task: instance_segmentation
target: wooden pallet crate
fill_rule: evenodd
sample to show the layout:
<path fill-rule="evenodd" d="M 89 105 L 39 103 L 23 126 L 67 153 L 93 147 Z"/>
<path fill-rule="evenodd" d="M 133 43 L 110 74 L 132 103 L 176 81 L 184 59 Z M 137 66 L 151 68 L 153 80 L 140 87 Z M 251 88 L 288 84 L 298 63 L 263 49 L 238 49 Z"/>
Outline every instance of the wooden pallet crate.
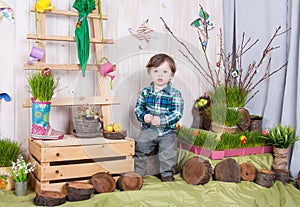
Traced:
<path fill-rule="evenodd" d="M 92 175 L 98 172 L 106 172 L 112 174 L 118 174 L 133 171 L 134 167 L 133 154 L 134 156 L 134 140 L 127 137 L 125 139 L 117 140 L 110 140 L 102 137 L 96 138 L 77 138 L 72 135 L 66 135 L 62 140 L 36 140 L 29 137 L 29 153 L 31 162 L 36 162 L 36 167 L 33 173 L 30 174 L 30 182 L 36 192 L 43 190 L 54 190 L 62 192 L 65 192 L 65 183 L 72 181 L 88 181 Z"/>

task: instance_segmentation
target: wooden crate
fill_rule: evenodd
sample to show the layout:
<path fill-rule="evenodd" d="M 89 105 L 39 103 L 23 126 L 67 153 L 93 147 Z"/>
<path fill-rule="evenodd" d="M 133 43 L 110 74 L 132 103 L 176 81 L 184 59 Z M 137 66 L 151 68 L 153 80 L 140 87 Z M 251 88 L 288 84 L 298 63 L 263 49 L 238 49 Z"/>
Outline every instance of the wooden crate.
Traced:
<path fill-rule="evenodd" d="M 115 174 L 127 172 L 134 170 L 134 163 L 133 159 L 134 151 L 134 140 L 126 137 L 125 139 L 117 140 L 110 140 L 102 137 L 96 138 L 77 138 L 72 135 L 66 135 L 62 140 L 35 140 L 29 137 L 29 146 L 30 162 L 36 162 L 36 167 L 33 173 L 31 173 L 29 179 L 36 192 L 40 190 L 54 190 L 62 192 L 65 192 L 65 183 L 69 181 L 87 181 L 94 174 L 98 172 L 107 172 L 111 174 Z"/>

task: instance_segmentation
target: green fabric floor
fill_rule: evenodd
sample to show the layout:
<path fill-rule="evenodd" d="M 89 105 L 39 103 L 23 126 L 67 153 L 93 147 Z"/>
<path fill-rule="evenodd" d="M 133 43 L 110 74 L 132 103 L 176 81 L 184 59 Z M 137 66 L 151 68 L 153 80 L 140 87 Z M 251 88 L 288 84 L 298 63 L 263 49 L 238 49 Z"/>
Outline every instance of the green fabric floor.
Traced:
<path fill-rule="evenodd" d="M 138 191 L 126 191 L 122 192 L 118 190 L 111 193 L 95 194 L 88 200 L 76 202 L 69 202 L 69 201 L 59 206 L 68 207 L 78 207 L 76 206 L 93 207 L 149 207 L 153 206 L 158 207 L 185 207 L 195 206 L 199 207 L 203 206 L 210 207 L 220 206 L 233 207 L 248 207 L 295 207 L 300 206 L 300 190 L 294 187 L 294 182 L 292 181 L 288 184 L 283 184 L 276 180 L 271 188 L 266 188 L 251 182 L 242 181 L 241 183 L 233 183 L 210 180 L 207 184 L 194 186 L 186 183 L 178 173 L 175 177 L 175 182 L 163 183 L 157 178 L 153 176 L 148 176 L 144 177 L 144 183 L 142 189 Z M 34 206 L 33 201 L 35 194 L 32 190 L 28 195 L 23 197 L 19 197 L 15 196 L 14 191 L 8 191 L 0 190 L 0 207 L 25 207 Z M 250 161 L 258 169 L 263 168 L 269 170 L 273 160 L 272 154 L 268 153 L 261 155 L 253 155 L 234 157 L 239 163 Z M 179 155 L 178 171 L 182 168 L 184 162 L 189 158 L 196 155 L 181 149 Z M 210 160 L 213 167 L 220 161 Z"/>

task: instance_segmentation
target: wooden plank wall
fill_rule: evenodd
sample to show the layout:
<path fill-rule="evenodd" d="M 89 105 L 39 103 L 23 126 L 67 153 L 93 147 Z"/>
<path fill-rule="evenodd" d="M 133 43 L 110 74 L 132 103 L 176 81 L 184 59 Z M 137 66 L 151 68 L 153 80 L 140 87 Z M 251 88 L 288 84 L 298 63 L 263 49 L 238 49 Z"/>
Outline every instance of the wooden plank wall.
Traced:
<path fill-rule="evenodd" d="M 104 46 L 103 55 L 116 65 L 115 78 L 113 82 L 113 88 L 109 92 L 110 96 L 121 96 L 121 104 L 111 107 L 113 122 L 122 122 L 130 137 L 138 136 L 139 124 L 136 120 L 133 111 L 136 99 L 141 89 L 149 84 L 150 80 L 146 72 L 145 66 L 150 57 L 159 52 L 169 53 L 175 59 L 178 71 L 175 75 L 173 82 L 177 88 L 181 90 L 185 101 L 184 115 L 180 124 L 190 126 L 192 122 L 192 116 L 191 111 L 194 100 L 205 92 L 208 88 L 197 72 L 184 58 L 178 51 L 179 45 L 166 31 L 159 17 L 163 17 L 174 33 L 191 47 L 195 54 L 199 52 L 199 47 L 196 30 L 190 26 L 191 22 L 197 18 L 200 4 L 210 13 L 210 19 L 216 24 L 216 28 L 210 31 L 209 48 L 208 53 L 212 63 L 214 63 L 219 45 L 217 33 L 223 26 L 223 11 L 222 0 L 141 0 L 102 0 L 103 14 L 108 15 L 108 20 L 103 22 L 105 38 L 113 38 L 116 44 Z M 0 88 L 10 92 L 12 98 L 12 102 L 0 102 L 0 134 L 4 137 L 15 139 L 22 143 L 25 149 L 27 148 L 27 139 L 30 133 L 31 117 L 31 109 L 22 107 L 23 99 L 31 96 L 25 89 L 27 72 L 22 68 L 27 59 L 34 41 L 25 39 L 28 33 L 35 33 L 35 22 L 34 13 L 30 13 L 30 8 L 34 6 L 35 1 L 27 1 L 17 4 L 17 0 L 4 1 L 15 10 L 15 22 L 11 23 L 0 19 L 0 39 L 2 51 L 0 57 Z M 55 71 L 55 75 L 60 78 L 60 90 L 54 95 L 58 97 L 87 96 L 97 95 L 97 72 L 88 71 L 86 77 L 82 79 L 80 71 Z M 46 61 L 50 63 L 77 63 L 77 52 L 75 43 L 61 42 L 47 42 Z M 76 17 L 50 16 L 47 20 L 46 33 L 51 34 L 73 36 L 76 22 Z M 52 127 L 68 133 L 72 130 L 72 115 L 75 111 L 76 107 L 52 107 L 50 117 Z M 138 49 L 139 41 L 129 34 L 128 28 L 136 29 L 145 19 L 149 19 L 149 25 L 155 32 L 148 46 L 142 50 Z M 52 4 L 58 9 L 67 10 L 72 10 L 73 0 L 51 0 Z M 92 46 L 89 63 L 95 63 L 95 54 Z M 203 56 L 199 55 L 199 60 L 203 62 Z"/>

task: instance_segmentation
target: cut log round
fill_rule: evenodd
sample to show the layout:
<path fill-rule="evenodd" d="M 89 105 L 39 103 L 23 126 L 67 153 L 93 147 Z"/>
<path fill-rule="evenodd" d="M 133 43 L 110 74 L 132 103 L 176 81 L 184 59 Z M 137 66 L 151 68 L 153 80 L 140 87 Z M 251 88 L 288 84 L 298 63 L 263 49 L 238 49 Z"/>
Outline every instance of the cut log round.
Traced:
<path fill-rule="evenodd" d="M 72 193 L 68 193 L 67 196 L 67 200 L 70 201 L 81 201 L 85 200 L 90 199 L 91 195 L 92 194 L 85 195 L 81 195 Z"/>
<path fill-rule="evenodd" d="M 118 188 L 122 191 L 135 190 L 140 190 L 143 184 L 143 179 L 141 175 L 135 172 L 129 172 L 120 176 L 117 182 L 117 184 Z"/>
<path fill-rule="evenodd" d="M 239 108 L 238 107 L 237 112 L 239 112 L 242 116 L 238 123 L 237 124 L 241 131 L 246 131 L 249 127 L 251 123 L 251 117 L 248 110 L 244 108 Z"/>
<path fill-rule="evenodd" d="M 245 162 L 245 163 L 240 164 L 240 171 L 241 179 L 247 181 L 253 181 L 255 180 L 256 172 L 256 171 L 253 165 L 249 162 Z"/>
<path fill-rule="evenodd" d="M 93 175 L 91 179 L 91 182 L 96 192 L 101 193 L 109 192 L 113 192 L 114 191 L 116 187 L 116 183 L 112 176 L 109 174 L 104 172 L 100 172 Z"/>
<path fill-rule="evenodd" d="M 72 193 L 80 195 L 88 195 L 93 194 L 95 190 L 94 189 L 93 185 L 88 183 L 80 182 L 68 182 L 67 184 L 66 182 L 66 187 L 67 193 Z"/>
<path fill-rule="evenodd" d="M 196 185 L 202 184 L 206 184 L 210 179 L 212 175 L 212 167 L 209 161 L 203 159 L 200 157 L 196 156 L 189 159 L 184 163 L 182 171 L 182 176 L 185 181 L 189 184 Z"/>
<path fill-rule="evenodd" d="M 273 179 L 275 178 L 275 173 L 273 171 L 264 169 L 261 169 L 257 170 L 257 173 L 255 183 L 264 187 L 268 187 L 266 188 L 272 187 L 273 183 Z"/>
<path fill-rule="evenodd" d="M 230 158 L 223 160 L 216 165 L 214 170 L 214 174 L 215 180 L 219 181 L 228 182 L 232 182 L 239 183 L 241 178 L 240 177 L 240 168 L 238 163 L 234 159 Z"/>
<path fill-rule="evenodd" d="M 78 201 L 85 200 L 90 198 L 91 194 L 93 194 L 95 190 L 94 189 L 93 185 L 88 183 L 80 182 L 69 182 L 67 183 L 66 184 L 67 196 L 67 200 L 72 201 Z"/>
<path fill-rule="evenodd" d="M 277 169 L 273 169 L 273 170 L 275 173 L 275 178 L 285 184 L 286 182 L 287 184 L 290 180 L 290 175 L 289 177 L 290 171 L 286 169 L 281 170 Z"/>
<path fill-rule="evenodd" d="M 300 190 L 300 182 L 299 184 L 300 180 L 298 177 L 295 182 L 296 188 Z"/>
<path fill-rule="evenodd" d="M 146 175 L 159 175 L 160 161 L 159 163 L 158 150 L 159 152 L 158 146 L 155 146 L 154 150 L 148 155 L 147 154 L 146 167 Z"/>
<path fill-rule="evenodd" d="M 34 200 L 34 205 L 41 206 L 55 206 L 60 205 L 66 202 L 66 195 L 57 191 L 42 191 L 44 190 L 37 192 L 35 197 Z"/>

